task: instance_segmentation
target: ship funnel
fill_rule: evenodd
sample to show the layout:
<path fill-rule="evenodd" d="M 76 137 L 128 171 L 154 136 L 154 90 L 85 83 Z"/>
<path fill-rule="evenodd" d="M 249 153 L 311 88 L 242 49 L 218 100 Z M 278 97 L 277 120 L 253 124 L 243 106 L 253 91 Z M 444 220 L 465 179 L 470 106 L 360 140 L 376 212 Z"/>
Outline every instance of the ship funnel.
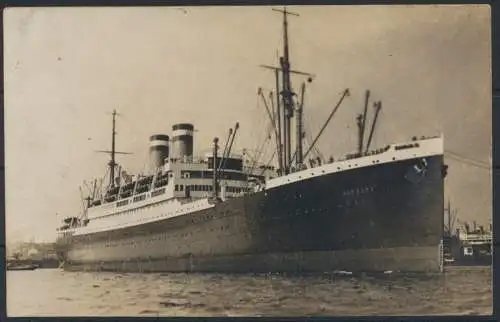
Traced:
<path fill-rule="evenodd" d="M 180 123 L 172 126 L 173 133 L 172 140 L 172 146 L 171 157 L 175 159 L 184 159 L 189 158 L 193 156 L 193 136 L 194 128 L 193 124 L 187 123 Z"/>
<path fill-rule="evenodd" d="M 153 171 L 158 168 L 164 165 L 165 159 L 169 157 L 169 135 L 158 134 L 150 136 L 150 143 L 149 152 L 150 166 Z"/>

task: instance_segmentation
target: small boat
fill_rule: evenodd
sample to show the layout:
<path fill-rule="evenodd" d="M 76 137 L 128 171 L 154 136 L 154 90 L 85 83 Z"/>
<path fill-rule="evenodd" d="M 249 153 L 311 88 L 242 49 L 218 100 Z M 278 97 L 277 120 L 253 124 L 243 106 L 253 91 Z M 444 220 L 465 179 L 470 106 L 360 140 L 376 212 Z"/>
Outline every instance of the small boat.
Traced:
<path fill-rule="evenodd" d="M 11 271 L 18 270 L 16 271 L 32 270 L 30 271 L 37 269 L 38 267 L 38 265 L 31 264 L 25 265 L 9 265 L 8 263 L 7 268 L 7 270 L 13 270 Z"/>

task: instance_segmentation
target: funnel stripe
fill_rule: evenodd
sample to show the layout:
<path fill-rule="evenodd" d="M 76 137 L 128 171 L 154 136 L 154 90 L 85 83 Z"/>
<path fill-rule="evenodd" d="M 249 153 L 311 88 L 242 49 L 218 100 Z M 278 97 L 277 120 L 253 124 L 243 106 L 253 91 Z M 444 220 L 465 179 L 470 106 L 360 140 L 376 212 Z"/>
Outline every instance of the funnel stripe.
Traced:
<path fill-rule="evenodd" d="M 169 143 L 169 141 L 159 140 L 153 140 L 155 141 L 150 141 L 150 147 L 155 147 L 159 146 L 164 147 L 168 147 Z"/>
<path fill-rule="evenodd" d="M 193 131 L 194 129 L 194 128 L 193 124 L 187 123 L 181 123 L 173 125 L 172 129 L 173 131 L 180 130 L 188 130 Z"/>
<path fill-rule="evenodd" d="M 154 141 L 158 140 L 169 141 L 169 136 L 167 135 L 159 134 L 157 135 L 153 135 L 150 137 L 150 141 Z"/>
<path fill-rule="evenodd" d="M 191 130 L 181 129 L 177 129 L 179 130 L 174 130 L 173 133 L 174 138 L 175 136 L 179 136 L 186 135 L 193 136 L 193 131 Z"/>

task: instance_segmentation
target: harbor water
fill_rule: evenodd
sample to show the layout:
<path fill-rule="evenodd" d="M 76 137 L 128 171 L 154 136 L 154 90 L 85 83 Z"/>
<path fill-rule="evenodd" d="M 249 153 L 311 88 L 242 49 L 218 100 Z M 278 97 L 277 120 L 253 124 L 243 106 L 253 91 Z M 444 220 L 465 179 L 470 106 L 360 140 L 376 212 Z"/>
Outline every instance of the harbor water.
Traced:
<path fill-rule="evenodd" d="M 491 267 L 448 267 L 443 275 L 384 274 L 379 276 L 339 274 L 305 275 L 275 275 L 179 274 L 139 274 L 68 272 L 56 269 L 40 269 L 33 271 L 7 271 L 7 315 L 12 316 L 288 316 L 321 315 L 327 316 L 356 315 L 490 315 L 492 311 L 492 278 Z"/>

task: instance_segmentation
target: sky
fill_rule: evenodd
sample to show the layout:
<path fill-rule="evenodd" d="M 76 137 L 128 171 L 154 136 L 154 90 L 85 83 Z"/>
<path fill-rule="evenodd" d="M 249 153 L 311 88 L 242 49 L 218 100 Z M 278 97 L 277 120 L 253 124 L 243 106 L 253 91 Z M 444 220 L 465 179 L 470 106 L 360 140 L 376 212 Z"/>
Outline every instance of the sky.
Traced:
<path fill-rule="evenodd" d="M 118 161 L 130 174 L 143 171 L 146 163 L 149 135 L 162 133 L 171 135 L 171 126 L 179 121 L 195 124 L 195 151 L 208 150 L 215 135 L 224 140 L 229 128 L 240 122 L 234 149 L 256 149 L 265 138 L 267 115 L 256 90 L 261 87 L 267 92 L 275 87 L 273 73 L 258 66 L 262 64 L 275 65 L 282 46 L 282 17 L 267 6 L 255 7 L 112 8 L 7 8 L 4 17 L 6 224 L 7 241 L 24 240 L 49 241 L 55 239 L 55 231 L 63 217 L 76 215 L 81 211 L 80 184 L 105 175 L 108 156 L 95 151 L 110 149 L 111 111 L 117 108 L 117 150 L 134 153 L 118 157 Z M 356 150 L 356 115 L 362 111 L 365 91 L 370 89 L 372 100 L 381 100 L 383 105 L 373 140 L 374 147 L 407 140 L 414 136 L 444 135 L 446 151 L 486 164 L 491 164 L 491 51 L 490 10 L 488 6 L 312 6 L 288 7 L 300 17 L 290 17 L 290 51 L 292 68 L 316 74 L 314 81 L 307 86 L 304 107 L 306 136 L 315 137 L 345 88 L 350 88 L 351 95 L 342 105 L 317 144 L 323 154 L 338 157 Z M 460 162 L 445 153 L 445 161 L 450 166 L 444 194 L 458 211 L 458 219 L 488 225 L 492 215 L 491 170 Z M 295 77 L 291 80 L 298 93 L 302 79 Z M 374 113 L 370 105 L 369 118 Z"/>

